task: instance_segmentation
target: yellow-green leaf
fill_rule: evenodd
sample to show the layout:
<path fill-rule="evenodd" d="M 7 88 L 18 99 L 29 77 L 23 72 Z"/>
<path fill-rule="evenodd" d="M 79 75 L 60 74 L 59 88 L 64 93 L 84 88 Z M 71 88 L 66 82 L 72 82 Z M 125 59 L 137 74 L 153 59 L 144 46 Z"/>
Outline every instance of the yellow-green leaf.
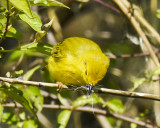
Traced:
<path fill-rule="evenodd" d="M 60 2 L 59 2 L 55 0 L 30 0 L 31 5 L 35 6 L 33 5 L 40 6 L 57 6 L 64 7 L 69 9 L 69 7 Z"/>
<path fill-rule="evenodd" d="M 31 10 L 29 1 L 27 0 L 9 0 L 12 4 L 13 6 L 19 10 L 24 12 L 28 17 L 33 18 Z"/>
<path fill-rule="evenodd" d="M 27 15 L 24 13 L 20 13 L 19 16 L 22 20 L 29 24 L 34 30 L 38 32 L 41 31 L 42 23 L 39 17 L 36 13 L 32 12 L 33 16 L 32 18 Z"/>
<path fill-rule="evenodd" d="M 7 95 L 9 97 L 19 103 L 31 113 L 36 117 L 37 117 L 32 105 L 30 101 L 25 97 L 24 93 L 20 90 L 19 90 L 12 86 L 11 87 L 3 86 L 1 88 L 0 86 L 0 91 L 1 91 Z"/>
<path fill-rule="evenodd" d="M 130 89 L 130 91 L 134 91 L 136 89 L 146 81 L 146 78 L 139 78 L 133 81 L 134 85 L 134 87 Z"/>
<path fill-rule="evenodd" d="M 125 107 L 122 103 L 121 100 L 117 99 L 110 99 L 112 100 L 108 100 L 107 102 L 103 107 L 107 106 L 108 107 L 113 111 L 117 113 L 123 113 L 125 109 Z"/>
<path fill-rule="evenodd" d="M 39 88 L 34 86 L 29 86 L 26 90 L 25 88 L 25 92 L 27 96 L 31 99 L 32 102 L 33 100 L 34 106 L 39 110 L 37 111 L 41 111 L 43 107 L 43 97 L 41 93 L 40 92 Z"/>
<path fill-rule="evenodd" d="M 72 103 L 73 107 L 77 107 L 86 105 L 87 104 L 93 105 L 94 104 L 99 104 L 97 103 L 103 104 L 103 102 L 104 102 L 102 98 L 95 94 L 91 94 L 89 97 L 86 95 L 81 96 L 78 98 Z"/>
<path fill-rule="evenodd" d="M 22 36 L 20 32 L 16 29 L 12 27 L 10 27 L 7 32 L 6 37 L 13 37 L 17 39 L 19 42 L 21 40 Z"/>
<path fill-rule="evenodd" d="M 58 124 L 60 124 L 59 128 L 66 128 L 67 125 L 71 115 L 72 111 L 68 110 L 65 110 L 61 111 L 61 112 L 58 117 Z"/>
<path fill-rule="evenodd" d="M 28 72 L 23 75 L 23 80 L 29 80 L 34 73 L 34 72 L 40 68 L 40 65 L 38 65 L 36 66 L 28 71 L 26 71 Z"/>
<path fill-rule="evenodd" d="M 26 120 L 23 125 L 23 128 L 38 128 L 38 123 L 34 120 Z"/>
<path fill-rule="evenodd" d="M 64 98 L 59 94 L 61 93 L 58 93 L 58 98 L 61 103 L 62 104 L 66 106 L 69 106 L 70 105 L 68 100 Z"/>
<path fill-rule="evenodd" d="M 160 67 L 156 67 L 158 68 L 155 68 L 152 74 L 153 75 L 160 75 Z"/>

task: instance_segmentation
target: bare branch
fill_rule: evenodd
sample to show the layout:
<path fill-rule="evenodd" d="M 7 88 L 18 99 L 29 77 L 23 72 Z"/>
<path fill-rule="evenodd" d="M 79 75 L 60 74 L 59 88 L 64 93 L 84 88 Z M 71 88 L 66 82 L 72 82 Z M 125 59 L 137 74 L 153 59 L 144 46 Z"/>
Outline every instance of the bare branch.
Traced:
<path fill-rule="evenodd" d="M 113 55 L 107 56 L 111 59 L 124 58 L 138 57 L 150 56 L 149 55 L 149 53 L 137 53 L 135 54 L 129 54 L 117 55 Z"/>
<path fill-rule="evenodd" d="M 152 94 L 144 93 L 133 92 L 125 91 L 110 89 L 104 88 L 94 88 L 94 91 L 98 91 L 100 93 L 110 94 L 123 96 L 135 98 L 140 98 L 144 99 L 153 100 L 160 101 L 160 97 L 156 95 Z M 37 82 L 33 81 L 26 81 L 12 78 L 0 77 L 0 81 L 6 82 L 14 84 L 20 84 L 29 85 L 41 87 L 51 87 L 58 88 L 58 84 L 54 83 Z M 65 89 L 69 88 L 65 85 L 63 85 L 63 88 Z"/>
<path fill-rule="evenodd" d="M 108 115 L 116 118 L 122 120 L 132 123 L 134 123 L 141 126 L 148 128 L 159 128 L 156 126 L 154 126 L 145 122 L 141 121 L 137 121 L 131 118 L 121 115 L 120 115 L 116 113 L 114 113 L 110 111 L 106 112 L 108 111 L 100 109 L 88 107 L 81 107 L 75 108 L 71 106 L 54 105 L 49 104 L 45 104 L 44 103 L 43 108 L 52 109 L 56 109 L 69 110 L 76 111 L 87 112 L 96 114 L 101 115 L 105 115 L 105 117 L 108 113 Z M 13 103 L 9 103 L 7 104 L 3 104 L 4 107 L 24 107 L 19 104 L 16 104 L 16 105 Z"/>
<path fill-rule="evenodd" d="M 114 3 L 118 6 L 119 6 L 119 7 L 123 12 L 129 20 L 138 34 L 142 39 L 144 43 L 144 44 L 146 47 L 152 59 L 156 66 L 159 66 L 160 64 L 158 59 L 153 48 L 145 35 L 145 34 L 141 28 L 139 24 L 134 17 L 133 15 L 132 17 L 132 11 L 131 13 L 128 9 L 123 3 L 124 0 L 113 0 Z"/>
<path fill-rule="evenodd" d="M 40 82 L 30 81 L 26 81 L 18 79 L 12 78 L 0 77 L 0 81 L 6 82 L 14 84 L 18 84 L 31 85 L 41 87 L 41 86 L 44 87 L 53 87 L 58 88 L 58 84 L 54 83 L 50 83 Z M 64 85 L 63 88 L 67 88 L 68 87 Z"/>
<path fill-rule="evenodd" d="M 121 12 L 117 9 L 110 5 L 106 3 L 101 0 L 93 0 L 96 2 L 114 11 L 117 13 L 121 14 Z"/>
<path fill-rule="evenodd" d="M 96 88 L 93 90 L 97 91 L 96 90 L 100 93 L 111 94 L 123 96 L 134 98 L 140 98 L 144 99 L 153 100 L 160 101 L 160 97 L 156 95 L 152 94 L 144 93 L 135 92 L 125 91 L 118 90 L 103 88 Z"/>

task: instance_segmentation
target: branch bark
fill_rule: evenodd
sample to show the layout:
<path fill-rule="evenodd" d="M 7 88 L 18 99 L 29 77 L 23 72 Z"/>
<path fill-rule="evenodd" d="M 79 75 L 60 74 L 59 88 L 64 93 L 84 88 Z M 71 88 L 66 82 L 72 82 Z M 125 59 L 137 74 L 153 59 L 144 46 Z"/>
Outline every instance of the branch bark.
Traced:
<path fill-rule="evenodd" d="M 121 115 L 117 114 L 118 113 L 113 113 L 113 112 L 100 109 L 88 107 L 81 107 L 75 108 L 71 106 L 54 105 L 49 104 L 45 104 L 44 103 L 43 108 L 51 109 L 55 109 L 70 110 L 75 111 L 86 112 L 93 113 L 97 115 L 105 115 L 105 117 L 108 113 L 108 115 L 118 119 L 132 123 L 134 123 L 141 126 L 148 128 L 159 128 L 156 126 L 154 126 L 145 122 L 141 121 L 137 121 L 131 118 Z M 9 103 L 7 104 L 3 104 L 4 107 L 24 107 L 19 104 L 16 104 L 16 105 L 13 103 Z"/>
<path fill-rule="evenodd" d="M 151 100 L 160 101 L 160 97 L 156 95 L 152 94 L 144 93 L 135 92 L 125 91 L 110 89 L 104 88 L 94 88 L 95 93 L 96 91 L 100 93 L 109 94 L 124 96 L 134 98 L 139 98 Z M 7 82 L 13 84 L 20 84 L 29 85 L 41 87 L 52 87 L 57 88 L 59 87 L 58 84 L 54 83 L 37 82 L 33 81 L 26 81 L 13 78 L 0 77 L 0 81 Z M 64 84 L 62 88 L 66 89 L 69 88 L 65 85 Z M 74 91 L 76 89 L 74 88 L 73 88 Z M 70 88 L 72 89 L 72 87 Z"/>

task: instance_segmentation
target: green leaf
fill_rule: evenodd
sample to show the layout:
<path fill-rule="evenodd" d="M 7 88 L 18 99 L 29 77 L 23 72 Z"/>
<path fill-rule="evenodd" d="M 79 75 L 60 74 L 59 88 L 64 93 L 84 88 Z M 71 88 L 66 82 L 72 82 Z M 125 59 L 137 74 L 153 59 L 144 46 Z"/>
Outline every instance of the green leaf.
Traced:
<path fill-rule="evenodd" d="M 130 128 L 137 128 L 137 124 L 133 123 L 131 123 Z"/>
<path fill-rule="evenodd" d="M 156 67 L 152 73 L 152 75 L 160 75 L 160 67 Z"/>
<path fill-rule="evenodd" d="M 112 100 L 108 100 L 106 104 L 103 105 L 103 107 L 107 106 L 113 111 L 117 113 L 123 113 L 125 111 L 125 107 L 122 103 L 121 100 L 117 99 L 110 99 Z"/>
<path fill-rule="evenodd" d="M 18 121 L 18 120 L 16 115 L 14 114 L 12 113 L 14 112 L 6 112 L 6 111 L 3 113 L 2 122 L 4 122 L 8 124 L 16 124 L 14 123 Z"/>
<path fill-rule="evenodd" d="M 40 31 L 36 33 L 36 38 L 35 36 L 37 42 L 39 40 L 47 34 L 47 32 L 51 26 L 53 22 L 53 18 L 54 19 L 53 17 L 50 22 L 44 25 L 43 30 L 44 31 Z"/>
<path fill-rule="evenodd" d="M 35 71 L 39 69 L 40 67 L 40 65 L 38 65 L 36 66 L 28 71 L 26 71 L 28 72 L 23 75 L 23 80 L 29 80 L 31 78 Z"/>
<path fill-rule="evenodd" d="M 43 107 L 43 97 L 41 93 L 40 92 L 39 88 L 34 86 L 29 86 L 25 91 L 26 95 L 31 99 L 32 102 L 33 100 L 34 106 L 39 110 L 37 111 L 41 111 Z"/>
<path fill-rule="evenodd" d="M 12 27 L 10 27 L 7 32 L 6 37 L 13 37 L 17 39 L 19 40 L 17 41 L 20 41 L 22 37 L 21 33 L 16 29 Z"/>
<path fill-rule="evenodd" d="M 6 59 L 6 63 L 7 63 L 18 60 L 25 50 L 25 55 L 32 56 L 36 55 L 32 53 L 35 52 L 33 53 L 38 52 L 46 55 L 49 56 L 51 55 L 51 52 L 53 48 L 53 45 L 52 45 L 45 43 L 40 43 L 34 42 L 36 43 L 33 43 L 21 46 L 20 50 L 16 50 L 12 52 L 8 58 Z M 2 54 L 1 52 L 0 55 Z"/>
<path fill-rule="evenodd" d="M 31 10 L 29 1 L 27 0 L 9 0 L 12 4 L 13 6 L 19 10 L 24 12 L 28 17 L 33 18 Z"/>
<path fill-rule="evenodd" d="M 3 115 L 3 111 L 4 109 L 1 103 L 0 105 L 0 120 L 1 122 Z"/>
<path fill-rule="evenodd" d="M 19 59 L 21 55 L 22 55 L 24 51 L 16 50 L 15 52 L 14 50 L 6 60 L 6 63 L 12 62 Z"/>
<path fill-rule="evenodd" d="M 40 32 L 36 33 L 36 37 L 35 35 L 36 41 L 38 41 L 44 37 L 47 33 L 46 31 L 38 31 Z"/>
<path fill-rule="evenodd" d="M 61 112 L 58 117 L 58 124 L 60 124 L 59 128 L 66 128 L 67 125 L 71 115 L 72 111 L 68 110 L 65 110 L 61 111 Z"/>
<path fill-rule="evenodd" d="M 73 107 L 77 107 L 86 105 L 87 104 L 92 104 L 90 105 L 101 103 L 99 104 L 103 104 L 104 100 L 103 102 L 103 99 L 95 94 L 91 94 L 89 98 L 87 95 L 84 95 L 76 99 L 72 104 Z"/>
<path fill-rule="evenodd" d="M 58 98 L 61 103 L 62 104 L 68 106 L 70 105 L 68 100 L 64 98 L 59 94 L 61 93 L 58 93 Z"/>
<path fill-rule="evenodd" d="M 57 6 L 64 7 L 69 9 L 69 7 L 68 7 L 62 3 L 55 0 L 30 0 L 31 5 L 36 6 L 34 5 L 39 6 Z"/>
<path fill-rule="evenodd" d="M 25 108 L 32 114 L 36 117 L 37 117 L 35 112 L 31 103 L 25 96 L 23 92 L 19 90 L 12 86 L 10 87 L 2 86 L 1 88 L 0 86 L 0 91 L 4 92 L 7 96 L 19 103 Z"/>
<path fill-rule="evenodd" d="M 48 31 L 49 29 L 52 25 L 54 18 L 54 16 L 49 22 L 45 24 L 43 30 Z"/>
<path fill-rule="evenodd" d="M 25 120 L 26 120 L 26 119 L 25 115 L 26 116 L 25 112 L 23 112 L 19 113 L 19 115 L 20 119 Z"/>
<path fill-rule="evenodd" d="M 1 59 L 3 55 L 0 51 L 0 57 Z"/>
<path fill-rule="evenodd" d="M 38 128 L 38 123 L 34 120 L 28 120 L 24 122 L 23 127 L 24 128 Z"/>
<path fill-rule="evenodd" d="M 79 2 L 85 3 L 89 2 L 89 0 L 75 0 Z"/>
<path fill-rule="evenodd" d="M 158 9 L 156 14 L 157 18 L 159 18 L 160 20 L 160 9 Z"/>
<path fill-rule="evenodd" d="M 6 14 L 8 11 L 9 10 L 4 9 L 6 8 L 0 7 L 0 18 L 0 23 L 3 23 L 3 24 L 7 22 L 5 22 L 4 21 L 5 18 L 5 21 L 7 21 Z M 4 22 L 2 22 L 1 21 L 2 21 Z"/>
<path fill-rule="evenodd" d="M 27 50 L 25 51 L 39 52 L 49 56 L 51 55 L 51 52 L 53 48 L 53 46 L 49 44 L 45 43 L 41 43 L 33 42 L 35 43 L 28 44 L 21 47 L 21 50 L 25 50 L 23 51 Z"/>
<path fill-rule="evenodd" d="M 138 79 L 137 79 L 133 81 L 134 85 L 134 87 L 129 90 L 132 91 L 133 91 L 143 84 L 145 82 L 146 82 L 147 79 L 145 78 L 140 78 Z"/>
<path fill-rule="evenodd" d="M 17 70 L 19 71 L 15 71 L 15 73 L 18 77 L 19 76 L 23 73 L 23 70 Z"/>
<path fill-rule="evenodd" d="M 27 15 L 24 13 L 20 13 L 19 16 L 22 20 L 29 24 L 35 31 L 40 32 L 41 31 L 42 23 L 39 17 L 36 13 L 32 12 L 33 16 L 32 18 Z"/>

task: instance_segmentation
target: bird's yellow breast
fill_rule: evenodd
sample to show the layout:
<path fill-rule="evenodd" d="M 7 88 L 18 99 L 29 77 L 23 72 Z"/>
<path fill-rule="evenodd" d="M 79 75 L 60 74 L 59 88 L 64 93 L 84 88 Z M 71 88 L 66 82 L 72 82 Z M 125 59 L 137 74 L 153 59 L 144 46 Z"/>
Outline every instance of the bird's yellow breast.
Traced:
<path fill-rule="evenodd" d="M 52 56 L 49 57 L 48 65 L 48 69 L 51 76 L 54 82 L 56 82 L 57 81 L 67 85 L 74 85 L 81 86 L 89 84 L 93 84 L 94 85 L 103 78 L 107 71 L 107 69 L 109 65 L 109 60 L 102 52 L 98 45 L 92 41 L 84 38 L 76 37 L 70 37 L 72 38 L 68 38 L 61 43 L 59 43 L 53 48 L 53 52 Z"/>

